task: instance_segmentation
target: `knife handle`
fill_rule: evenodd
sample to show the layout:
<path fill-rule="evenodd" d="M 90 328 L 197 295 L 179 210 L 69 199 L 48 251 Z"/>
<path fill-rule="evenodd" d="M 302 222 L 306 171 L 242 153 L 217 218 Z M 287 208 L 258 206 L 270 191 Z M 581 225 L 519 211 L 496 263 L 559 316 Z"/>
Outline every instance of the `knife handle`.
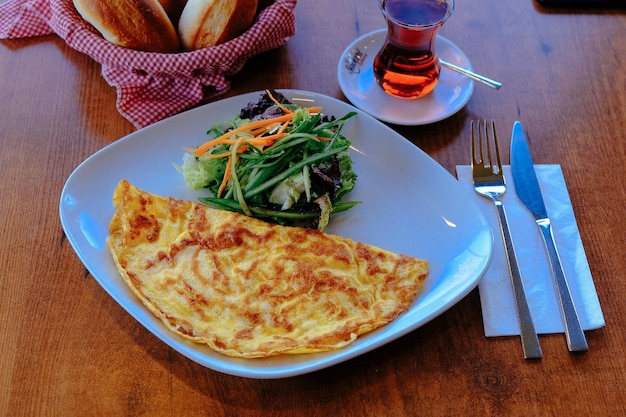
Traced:
<path fill-rule="evenodd" d="M 524 286 L 518 264 L 504 207 L 501 201 L 493 200 L 496 206 L 506 253 L 511 279 L 520 328 L 520 332 L 525 359 L 542 358 L 542 352 L 531 315 L 527 300 Z"/>
<path fill-rule="evenodd" d="M 564 323 L 565 333 L 569 351 L 588 351 L 588 346 L 584 331 L 580 323 L 579 319 L 567 281 L 565 276 L 555 242 L 550 221 L 548 218 L 536 220 L 540 230 L 546 247 L 551 267 L 557 288 L 557 292 L 561 307 L 561 311 Z"/>

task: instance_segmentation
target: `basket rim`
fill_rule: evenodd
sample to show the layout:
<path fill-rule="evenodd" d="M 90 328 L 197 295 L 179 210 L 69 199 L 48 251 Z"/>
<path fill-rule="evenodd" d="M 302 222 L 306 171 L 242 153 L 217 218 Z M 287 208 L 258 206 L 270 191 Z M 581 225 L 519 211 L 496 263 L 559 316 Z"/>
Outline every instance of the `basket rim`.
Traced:
<path fill-rule="evenodd" d="M 106 40 L 92 25 L 82 18 L 75 8 L 72 0 L 50 0 L 52 12 L 51 20 L 56 21 L 64 33 L 59 34 L 75 49 L 90 56 L 103 65 L 110 65 L 152 73 L 159 72 L 171 72 L 192 75 L 194 70 L 211 68 L 227 72 L 239 58 L 247 58 L 269 48 L 262 47 L 275 42 L 278 37 L 280 42 L 287 36 L 281 28 L 275 27 L 275 15 L 292 14 L 298 0 L 277 0 L 260 11 L 254 23 L 246 32 L 231 40 L 222 44 L 192 51 L 184 51 L 173 53 L 148 52 L 121 47 Z"/>

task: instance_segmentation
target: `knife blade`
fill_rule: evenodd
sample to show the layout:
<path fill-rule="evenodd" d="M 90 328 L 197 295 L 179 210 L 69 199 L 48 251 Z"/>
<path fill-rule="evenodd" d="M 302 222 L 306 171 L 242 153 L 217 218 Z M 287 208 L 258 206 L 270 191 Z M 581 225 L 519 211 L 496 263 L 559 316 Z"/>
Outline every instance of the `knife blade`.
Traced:
<path fill-rule="evenodd" d="M 563 320 L 568 347 L 569 351 L 588 351 L 588 346 L 584 331 L 581 325 L 563 269 L 554 238 L 550 219 L 547 212 L 536 175 L 532 158 L 521 122 L 517 121 L 513 125 L 510 154 L 511 168 L 515 190 L 520 200 L 533 216 L 540 230 L 547 252 L 555 282 Z"/>

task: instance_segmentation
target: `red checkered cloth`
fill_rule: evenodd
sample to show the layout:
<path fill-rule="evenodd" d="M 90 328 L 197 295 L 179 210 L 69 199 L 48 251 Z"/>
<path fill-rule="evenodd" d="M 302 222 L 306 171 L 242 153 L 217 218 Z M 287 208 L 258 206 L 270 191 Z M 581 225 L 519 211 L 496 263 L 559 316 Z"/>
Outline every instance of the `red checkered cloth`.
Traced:
<path fill-rule="evenodd" d="M 295 21 L 294 10 L 297 0 L 277 0 L 261 12 L 252 27 L 242 35 L 226 43 L 209 48 L 175 54 L 164 54 L 131 50 L 117 46 L 103 39 L 100 34 L 77 13 L 71 0 L 10 0 L 0 5 L 0 39 L 11 39 L 45 35 L 55 33 L 63 39 L 72 48 L 91 57 L 102 65 L 102 75 L 108 83 L 117 89 L 117 110 L 138 128 L 143 127 L 187 109 L 224 93 L 231 87 L 228 78 L 238 72 L 249 58 L 255 55 L 281 46 L 295 31 Z"/>

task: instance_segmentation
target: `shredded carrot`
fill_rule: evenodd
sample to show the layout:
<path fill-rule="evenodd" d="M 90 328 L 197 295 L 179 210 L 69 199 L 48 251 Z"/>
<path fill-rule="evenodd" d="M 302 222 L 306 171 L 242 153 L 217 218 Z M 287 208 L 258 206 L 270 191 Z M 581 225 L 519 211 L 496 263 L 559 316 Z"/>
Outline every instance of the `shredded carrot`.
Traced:
<path fill-rule="evenodd" d="M 207 142 L 191 152 L 196 156 L 201 156 L 216 145 L 223 144 L 234 144 L 239 139 L 231 139 L 231 137 L 239 133 L 246 132 L 253 132 L 260 131 L 262 133 L 267 131 L 268 126 L 280 124 L 279 133 L 273 135 L 263 136 L 247 139 L 243 139 L 249 142 L 256 139 L 265 139 L 272 138 L 276 140 L 286 135 L 284 131 L 293 119 L 295 113 L 294 112 L 272 118 L 264 119 L 244 124 L 227 132 L 222 135 Z M 312 115 L 320 112 L 323 107 L 312 107 L 307 109 Z"/>
<path fill-rule="evenodd" d="M 251 134 L 256 137 L 269 132 L 281 124 L 278 123 L 270 125 L 266 126 L 251 131 Z M 284 123 L 289 123 L 289 120 Z"/>
<path fill-rule="evenodd" d="M 273 144 L 275 141 L 284 137 L 288 136 L 288 134 L 286 133 L 276 133 L 276 134 L 258 137 L 259 138 L 249 139 L 244 139 L 245 142 L 253 145 L 260 146 L 265 146 Z"/>
<path fill-rule="evenodd" d="M 215 154 L 207 154 L 203 155 L 203 156 L 214 159 L 217 159 L 225 157 L 230 156 L 232 152 L 228 151 L 226 152 Z M 238 153 L 242 153 L 248 150 L 250 146 L 246 145 L 243 145 L 238 147 L 237 151 Z"/>
<path fill-rule="evenodd" d="M 230 178 L 232 170 L 232 159 L 233 158 L 229 157 L 224 174 L 224 176 L 220 185 L 218 189 L 217 195 L 218 199 L 221 195 Z"/>
<path fill-rule="evenodd" d="M 247 131 L 252 130 L 272 124 L 293 120 L 293 114 L 285 114 L 287 115 L 278 116 L 274 118 L 260 120 L 248 123 L 237 128 L 233 129 L 214 139 L 209 141 L 197 148 L 194 152 L 195 156 L 200 156 L 214 146 L 223 143 L 227 143 L 226 140 L 236 134 Z"/>
<path fill-rule="evenodd" d="M 309 113 L 314 114 L 320 113 L 323 108 L 322 106 L 318 106 L 314 107 L 310 107 L 306 109 L 309 111 Z"/>
<path fill-rule="evenodd" d="M 288 126 L 289 122 L 284 122 L 282 126 L 279 128 L 278 133 L 280 134 L 284 132 L 284 131 Z"/>
<path fill-rule="evenodd" d="M 282 104 L 275 99 L 269 90 L 266 90 L 266 92 L 269 98 L 286 114 L 293 113 L 293 111 L 287 108 Z"/>
<path fill-rule="evenodd" d="M 217 154 L 206 154 L 202 156 L 204 156 L 210 158 L 217 159 L 229 156 L 231 153 L 232 152 L 228 151 L 226 152 L 225 152 Z"/>
<path fill-rule="evenodd" d="M 239 142 L 243 141 L 245 144 L 257 146 L 267 146 L 272 145 L 275 141 L 289 135 L 286 133 L 278 133 L 276 134 L 270 135 L 253 138 L 241 138 L 237 140 L 228 140 L 221 142 L 224 144 L 228 144 L 233 145 Z M 225 152 L 218 154 L 209 154 L 211 153 L 204 154 L 204 156 L 211 157 L 216 157 L 217 155 L 226 156 L 230 154 L 230 152 Z M 242 145 L 238 148 L 237 152 L 239 152 L 247 150 L 248 146 Z"/>

